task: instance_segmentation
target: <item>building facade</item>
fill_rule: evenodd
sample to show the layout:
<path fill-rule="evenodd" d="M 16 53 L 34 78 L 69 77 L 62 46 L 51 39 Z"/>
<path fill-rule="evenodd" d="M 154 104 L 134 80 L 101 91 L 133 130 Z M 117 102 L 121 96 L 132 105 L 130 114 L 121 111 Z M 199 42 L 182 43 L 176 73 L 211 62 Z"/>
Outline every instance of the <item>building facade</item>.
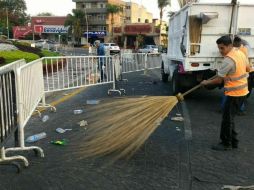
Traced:
<path fill-rule="evenodd" d="M 152 13 L 148 12 L 144 6 L 136 3 L 130 2 L 126 2 L 125 5 L 125 22 L 126 24 L 135 23 L 152 23 L 153 16 Z"/>
<path fill-rule="evenodd" d="M 84 29 L 84 36 L 86 39 L 88 35 L 88 41 L 91 43 L 98 39 L 103 42 L 117 42 L 121 41 L 122 43 L 119 45 L 123 46 L 123 39 L 120 40 L 118 34 L 114 33 L 115 29 L 112 28 L 121 26 L 132 23 L 152 23 L 153 19 L 153 15 L 144 8 L 146 7 L 136 4 L 138 3 L 127 2 L 119 0 L 73 0 L 76 4 L 76 9 L 83 10 L 87 16 L 87 21 L 88 29 Z M 112 19 L 112 15 L 107 12 L 107 4 L 113 4 L 122 7 L 122 11 L 114 15 Z"/>
<path fill-rule="evenodd" d="M 104 42 L 109 41 L 111 40 L 112 36 L 112 29 L 114 25 L 118 25 L 123 22 L 124 16 L 124 11 L 113 15 L 112 19 L 112 15 L 107 13 L 107 4 L 111 4 L 119 6 L 123 8 L 123 11 L 125 7 L 125 2 L 118 0 L 74 0 L 72 1 L 76 3 L 76 9 L 83 10 L 85 13 L 87 17 L 87 22 L 88 28 L 84 28 L 84 37 L 86 38 L 88 33 L 88 41 L 91 43 L 98 39 Z"/>

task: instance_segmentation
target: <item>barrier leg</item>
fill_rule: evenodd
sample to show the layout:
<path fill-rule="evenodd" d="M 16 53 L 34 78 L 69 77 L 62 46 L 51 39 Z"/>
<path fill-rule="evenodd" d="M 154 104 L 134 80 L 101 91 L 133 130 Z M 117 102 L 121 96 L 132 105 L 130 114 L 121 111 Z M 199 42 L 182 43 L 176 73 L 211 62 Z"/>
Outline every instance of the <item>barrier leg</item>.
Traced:
<path fill-rule="evenodd" d="M 36 109 L 34 112 L 38 113 L 38 114 L 41 119 L 41 112 L 40 111 Z"/>
<path fill-rule="evenodd" d="M 50 108 L 51 111 L 56 112 L 56 107 L 53 106 L 49 104 L 46 104 L 45 95 L 44 95 L 42 99 L 42 103 L 39 103 L 37 107 L 38 108 Z"/>
<path fill-rule="evenodd" d="M 120 96 L 123 94 L 121 93 L 126 94 L 125 91 L 125 89 L 120 89 L 122 88 L 118 89 L 120 90 L 116 89 L 116 79 L 115 68 L 115 64 L 113 64 L 113 78 L 114 76 L 113 84 L 113 88 L 108 90 L 108 95 L 111 95 L 111 92 L 115 92 L 119 93 Z"/>
<path fill-rule="evenodd" d="M 23 162 L 25 167 L 28 167 L 29 163 L 27 159 L 23 156 L 16 156 L 6 157 L 6 150 L 3 146 L 1 149 L 1 155 L 0 160 L 1 164 L 4 163 L 2 164 L 6 164 L 6 162 L 11 162 L 17 160 L 21 161 Z"/>
<path fill-rule="evenodd" d="M 5 153 L 7 153 L 13 151 L 28 151 L 33 150 L 36 154 L 37 155 L 41 156 L 39 157 L 44 157 L 44 153 L 42 149 L 40 147 L 36 146 L 34 146 L 26 147 L 24 141 L 25 143 L 24 136 L 24 127 L 20 127 L 19 130 L 19 147 L 17 147 L 9 148 L 5 149 Z"/>

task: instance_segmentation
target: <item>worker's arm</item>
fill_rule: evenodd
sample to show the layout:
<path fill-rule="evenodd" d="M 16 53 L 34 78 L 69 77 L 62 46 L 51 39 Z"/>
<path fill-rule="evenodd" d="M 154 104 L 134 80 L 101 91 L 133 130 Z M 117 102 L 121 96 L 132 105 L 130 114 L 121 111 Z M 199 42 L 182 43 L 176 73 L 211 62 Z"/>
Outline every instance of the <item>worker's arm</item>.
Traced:
<path fill-rule="evenodd" d="M 224 81 L 223 78 L 224 77 L 217 76 L 217 77 L 211 80 L 204 80 L 200 83 L 202 86 L 213 85 L 220 84 Z"/>
<path fill-rule="evenodd" d="M 251 66 L 249 60 L 247 64 L 246 62 L 246 72 L 251 72 Z"/>

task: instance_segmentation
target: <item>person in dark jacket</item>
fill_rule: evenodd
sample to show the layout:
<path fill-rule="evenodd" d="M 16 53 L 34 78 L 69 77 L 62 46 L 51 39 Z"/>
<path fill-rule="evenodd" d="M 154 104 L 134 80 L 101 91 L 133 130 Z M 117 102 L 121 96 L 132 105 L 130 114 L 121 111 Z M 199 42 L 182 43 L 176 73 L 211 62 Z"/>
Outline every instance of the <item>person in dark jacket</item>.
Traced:
<path fill-rule="evenodd" d="M 97 56 L 101 56 L 98 59 L 98 68 L 100 71 L 100 78 L 99 82 L 103 82 L 103 80 L 106 80 L 106 75 L 105 73 L 106 63 L 104 55 L 105 57 L 105 49 L 103 44 L 101 44 L 99 40 L 96 40 L 95 43 L 95 45 L 97 49 Z"/>

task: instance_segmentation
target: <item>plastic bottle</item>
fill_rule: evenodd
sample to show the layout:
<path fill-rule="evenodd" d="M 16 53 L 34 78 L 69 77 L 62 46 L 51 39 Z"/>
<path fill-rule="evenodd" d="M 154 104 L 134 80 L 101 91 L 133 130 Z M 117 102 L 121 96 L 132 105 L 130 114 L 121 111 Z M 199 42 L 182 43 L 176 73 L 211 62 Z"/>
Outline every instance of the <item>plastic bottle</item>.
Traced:
<path fill-rule="evenodd" d="M 46 122 L 49 118 L 49 116 L 48 115 L 44 115 L 42 119 L 42 122 Z"/>
<path fill-rule="evenodd" d="M 41 139 L 46 138 L 46 133 L 44 132 L 30 136 L 26 139 L 26 142 L 30 143 L 35 142 Z"/>
<path fill-rule="evenodd" d="M 83 113 L 83 110 L 74 110 L 74 112 L 75 116 L 77 114 L 79 114 Z"/>

